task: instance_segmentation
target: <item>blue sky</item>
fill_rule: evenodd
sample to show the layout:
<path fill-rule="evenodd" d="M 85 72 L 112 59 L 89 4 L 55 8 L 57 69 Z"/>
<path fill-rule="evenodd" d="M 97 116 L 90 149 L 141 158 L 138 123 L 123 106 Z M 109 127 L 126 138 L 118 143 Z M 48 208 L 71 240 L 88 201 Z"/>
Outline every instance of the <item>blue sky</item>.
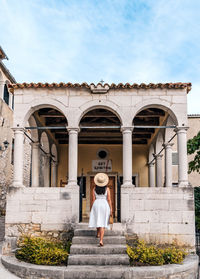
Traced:
<path fill-rule="evenodd" d="M 167 82 L 192 82 L 194 88 L 188 95 L 188 113 L 200 113 L 200 0 L 88 0 L 0 0 L 0 43 L 10 60 L 4 62 L 19 83 L 23 81 L 30 82 L 90 82 L 98 83 L 101 79 L 109 83 L 128 82 L 132 83 Z"/>

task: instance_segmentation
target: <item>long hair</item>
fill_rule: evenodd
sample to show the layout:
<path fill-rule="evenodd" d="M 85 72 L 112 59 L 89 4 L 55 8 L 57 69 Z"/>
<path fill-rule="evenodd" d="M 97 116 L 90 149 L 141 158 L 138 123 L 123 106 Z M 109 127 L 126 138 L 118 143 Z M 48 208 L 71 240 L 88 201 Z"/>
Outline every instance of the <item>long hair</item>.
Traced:
<path fill-rule="evenodd" d="M 95 192 L 99 195 L 104 195 L 106 191 L 107 186 L 101 187 L 96 185 L 95 188 Z"/>

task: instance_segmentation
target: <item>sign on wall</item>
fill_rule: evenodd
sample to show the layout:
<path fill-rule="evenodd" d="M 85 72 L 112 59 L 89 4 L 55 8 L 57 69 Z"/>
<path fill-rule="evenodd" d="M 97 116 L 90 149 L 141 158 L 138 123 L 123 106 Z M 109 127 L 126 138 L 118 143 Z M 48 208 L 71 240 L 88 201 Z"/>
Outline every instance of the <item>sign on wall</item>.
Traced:
<path fill-rule="evenodd" d="M 112 160 L 108 159 L 110 160 L 92 160 L 92 171 L 95 172 L 111 172 L 112 170 Z"/>

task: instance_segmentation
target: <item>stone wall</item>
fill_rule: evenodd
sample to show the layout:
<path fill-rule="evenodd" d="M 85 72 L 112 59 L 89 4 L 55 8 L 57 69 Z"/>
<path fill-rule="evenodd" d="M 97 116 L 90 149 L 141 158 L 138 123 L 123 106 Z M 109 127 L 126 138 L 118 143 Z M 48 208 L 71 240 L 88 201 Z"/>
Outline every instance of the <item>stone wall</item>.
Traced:
<path fill-rule="evenodd" d="M 184 246 L 191 251 L 195 251 L 195 231 L 194 208 L 194 200 L 193 189 L 192 187 L 184 188 L 168 187 L 170 188 L 155 188 L 141 187 L 137 188 L 129 187 L 122 187 L 121 192 L 121 206 L 130 208 L 129 209 L 126 216 L 122 216 L 122 221 L 126 227 L 127 232 L 130 234 L 136 234 L 139 238 L 151 243 L 167 244 L 171 244 L 173 243 L 179 246 Z"/>
<path fill-rule="evenodd" d="M 63 238 L 65 234 L 71 230 L 74 224 L 78 222 L 79 210 L 79 188 L 75 186 L 74 187 L 60 188 L 38 188 L 19 188 L 11 187 L 7 197 L 7 204 L 5 226 L 5 236 L 4 253 L 8 253 L 10 248 L 12 248 L 19 236 L 25 233 L 26 234 L 38 236 L 47 236 L 51 238 Z"/>

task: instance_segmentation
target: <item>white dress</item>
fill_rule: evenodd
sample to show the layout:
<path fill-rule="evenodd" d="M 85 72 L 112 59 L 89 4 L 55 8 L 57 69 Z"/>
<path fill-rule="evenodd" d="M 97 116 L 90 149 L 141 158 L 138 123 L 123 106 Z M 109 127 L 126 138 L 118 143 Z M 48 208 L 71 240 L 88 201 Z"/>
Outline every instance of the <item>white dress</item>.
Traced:
<path fill-rule="evenodd" d="M 109 228 L 109 227 L 110 207 L 107 200 L 107 190 L 106 188 L 105 194 L 99 195 L 95 192 L 95 198 L 96 198 L 94 202 L 90 213 L 89 226 L 90 227 L 96 227 L 94 228 L 100 227 Z"/>

